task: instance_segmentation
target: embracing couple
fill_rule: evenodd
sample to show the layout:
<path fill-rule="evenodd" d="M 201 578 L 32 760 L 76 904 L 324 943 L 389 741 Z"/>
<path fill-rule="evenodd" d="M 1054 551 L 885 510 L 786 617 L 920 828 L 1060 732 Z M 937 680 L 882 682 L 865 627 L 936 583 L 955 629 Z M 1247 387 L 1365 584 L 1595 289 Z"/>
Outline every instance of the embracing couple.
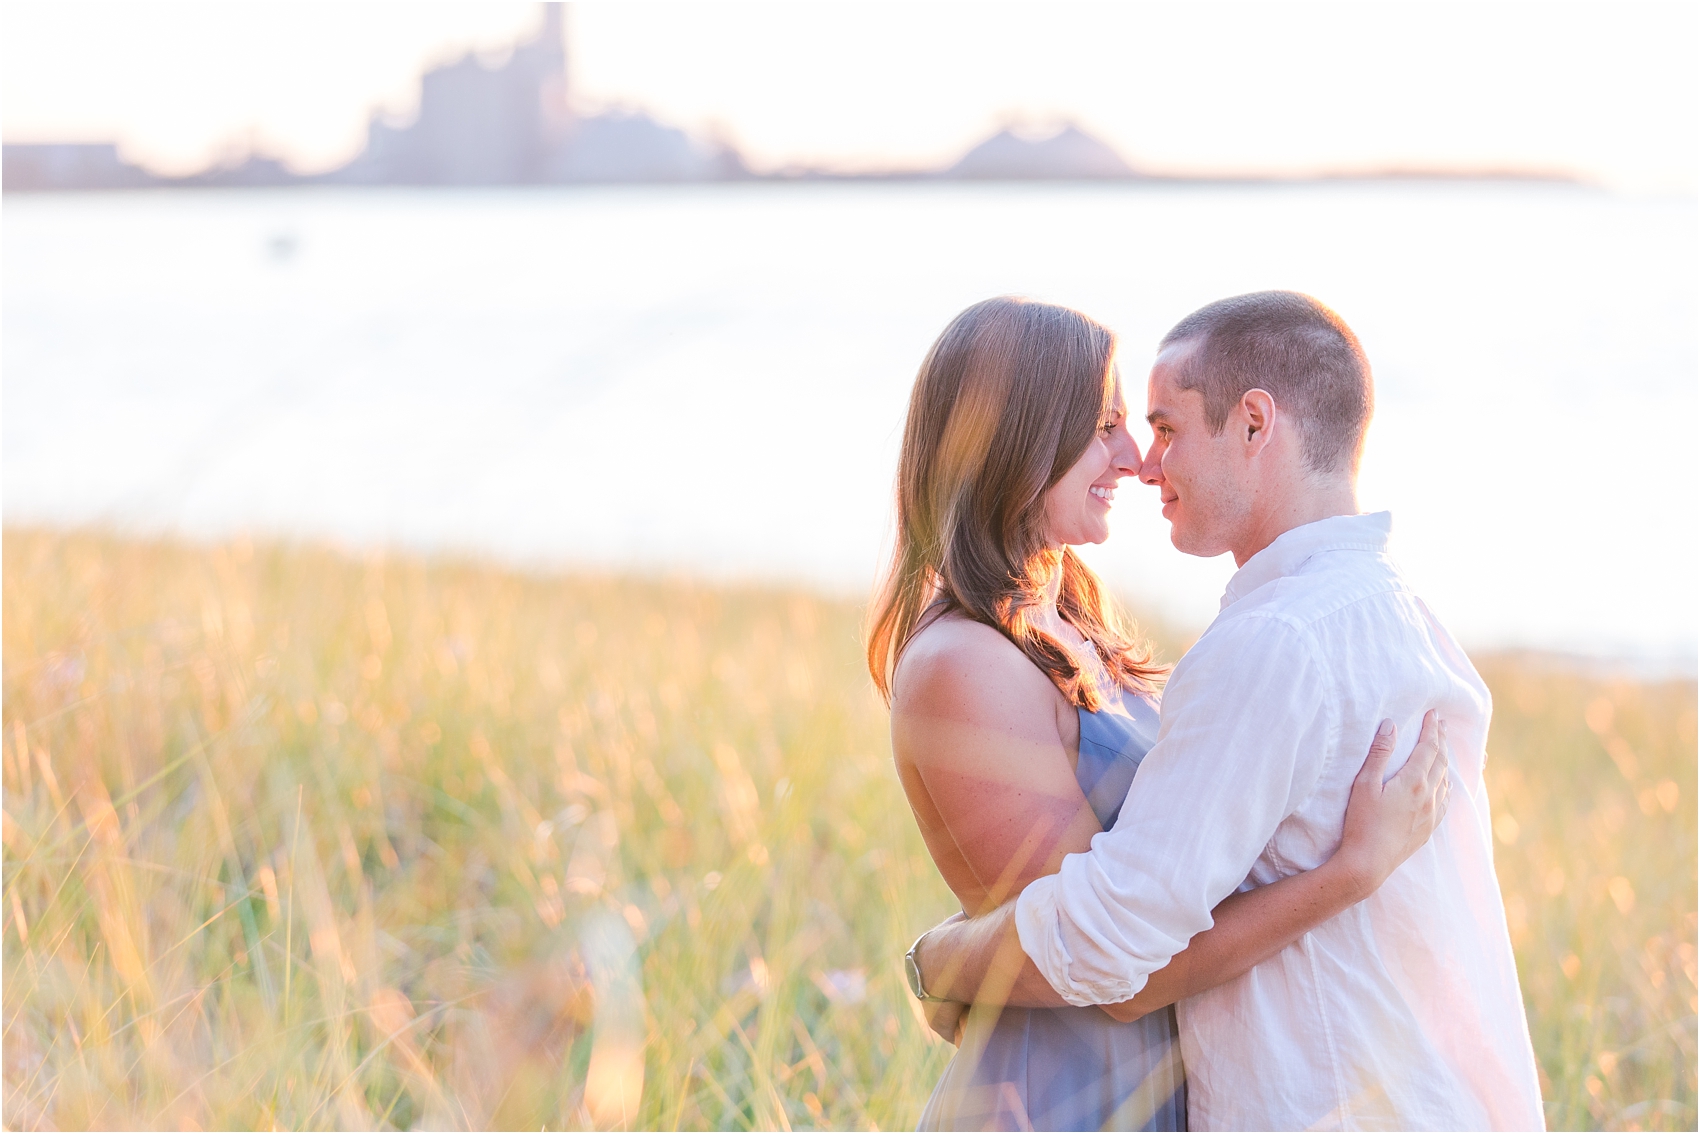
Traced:
<path fill-rule="evenodd" d="M 1133 437 L 1111 331 L 1072 309 L 1012 298 L 987 300 L 958 315 L 929 352 L 914 386 L 900 459 L 896 558 L 875 609 L 868 661 L 890 705 L 897 769 L 928 848 L 964 912 L 922 935 L 906 960 L 912 990 L 958 1051 L 923 1111 L 922 1129 L 1540 1129 L 1544 1123 L 1533 1055 L 1493 864 L 1483 766 L 1491 697 L 1466 657 L 1388 559 L 1389 515 L 1359 513 L 1354 480 L 1374 397 L 1370 368 L 1355 335 L 1332 310 L 1299 293 L 1263 292 L 1219 301 L 1185 318 L 1162 340 L 1146 393 L 1152 442 L 1143 455 Z M 1103 542 L 1118 482 L 1127 477 L 1156 488 L 1180 552 L 1236 558 L 1218 618 L 1167 677 L 1152 661 L 1072 545 Z"/>

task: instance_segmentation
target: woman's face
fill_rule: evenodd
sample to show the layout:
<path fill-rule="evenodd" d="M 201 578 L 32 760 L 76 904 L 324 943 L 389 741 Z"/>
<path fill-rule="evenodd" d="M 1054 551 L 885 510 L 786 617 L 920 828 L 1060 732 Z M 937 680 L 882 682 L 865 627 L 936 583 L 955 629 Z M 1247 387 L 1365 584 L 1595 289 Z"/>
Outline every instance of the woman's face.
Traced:
<path fill-rule="evenodd" d="M 1131 434 L 1119 375 L 1115 377 L 1110 407 L 1082 456 L 1045 495 L 1045 536 L 1050 547 L 1103 542 L 1109 535 L 1108 517 L 1119 479 L 1137 475 L 1141 460 L 1140 450 Z"/>

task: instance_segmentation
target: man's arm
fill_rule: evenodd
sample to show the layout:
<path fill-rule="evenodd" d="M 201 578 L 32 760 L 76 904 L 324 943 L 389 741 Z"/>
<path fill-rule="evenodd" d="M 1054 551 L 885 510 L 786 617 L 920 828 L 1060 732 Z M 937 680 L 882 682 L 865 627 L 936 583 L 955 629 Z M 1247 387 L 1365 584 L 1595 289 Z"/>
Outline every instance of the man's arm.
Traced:
<path fill-rule="evenodd" d="M 1244 973 L 1324 920 L 1339 913 L 1374 892 L 1373 880 L 1342 861 L 1331 859 L 1321 867 L 1253 891 L 1229 895 L 1214 913 L 1215 923 L 1151 975 L 1139 993 L 1129 1000 L 1104 1006 L 1116 1019 L 1131 1020 Z M 1014 901 L 980 917 L 944 923 L 926 934 L 916 955 L 928 994 L 963 1003 L 993 1003 L 1023 1008 L 1056 1007 L 1067 1004 L 1022 949 L 1015 922 Z"/>
<path fill-rule="evenodd" d="M 1354 782 L 1346 820 L 1346 834 L 1338 851 L 1319 867 L 1246 892 L 1232 893 L 1213 910 L 1214 924 L 1154 973 L 1134 999 L 1104 1007 L 1117 1019 L 1130 1020 L 1237 977 L 1287 946 L 1307 931 L 1373 893 L 1392 871 L 1426 842 L 1445 814 L 1449 787 L 1445 738 L 1436 713 L 1429 711 L 1412 755 L 1392 778 L 1385 775 L 1397 747 L 1397 730 L 1389 720 L 1377 735 Z M 927 933 L 918 956 L 929 992 L 955 1000 L 992 1000 L 1020 1007 L 1054 1006 L 1064 1003 L 1018 946 L 1012 904 L 970 923 L 959 916 Z"/>
<path fill-rule="evenodd" d="M 1071 1005 L 1120 1003 L 1136 996 L 1150 976 L 1213 924 L 1212 909 L 1246 882 L 1280 825 L 1312 794 L 1337 751 L 1339 706 L 1335 680 L 1308 629 L 1276 615 L 1254 610 L 1214 625 L 1179 664 L 1165 692 L 1161 731 L 1137 775 L 1114 830 L 1094 838 L 1091 853 L 1069 856 L 1058 874 L 1035 881 L 1018 898 L 1014 915 L 1022 947 L 1048 981 Z M 1264 884 L 1316 862 L 1273 866 L 1254 880 Z"/>
<path fill-rule="evenodd" d="M 1094 837 L 1090 852 L 1068 856 L 1059 874 L 1033 881 L 1014 905 L 928 935 L 918 958 L 928 993 L 1025 1005 L 1117 1003 L 1133 999 L 1149 976 L 1212 924 L 1211 910 L 1241 884 L 1282 820 L 1311 792 L 1331 751 L 1333 717 L 1323 693 L 1328 683 L 1306 635 L 1279 620 L 1250 616 L 1216 627 L 1183 659 L 1166 691 L 1161 734 L 1141 768 L 1114 831 Z"/>

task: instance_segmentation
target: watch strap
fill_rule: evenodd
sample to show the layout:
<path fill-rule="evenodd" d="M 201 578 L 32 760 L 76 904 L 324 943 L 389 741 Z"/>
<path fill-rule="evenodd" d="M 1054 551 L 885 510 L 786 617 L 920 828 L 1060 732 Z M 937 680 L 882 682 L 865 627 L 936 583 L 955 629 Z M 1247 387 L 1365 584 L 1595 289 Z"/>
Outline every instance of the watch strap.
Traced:
<path fill-rule="evenodd" d="M 917 937 L 905 955 L 905 974 L 912 994 L 921 1002 L 946 1002 L 948 998 L 930 995 L 925 990 L 921 975 L 918 954 L 918 948 L 930 930 Z"/>

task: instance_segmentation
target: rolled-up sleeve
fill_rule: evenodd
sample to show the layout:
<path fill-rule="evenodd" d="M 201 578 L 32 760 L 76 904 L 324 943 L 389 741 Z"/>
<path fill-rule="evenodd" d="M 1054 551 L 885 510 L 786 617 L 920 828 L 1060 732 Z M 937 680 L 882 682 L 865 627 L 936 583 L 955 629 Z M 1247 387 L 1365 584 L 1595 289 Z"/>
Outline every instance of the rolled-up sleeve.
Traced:
<path fill-rule="evenodd" d="M 1075 1005 L 1114 1003 L 1130 998 L 1195 935 L 1212 926 L 1211 909 L 1245 881 L 1278 827 L 1311 793 L 1337 743 L 1330 678 L 1308 631 L 1276 615 L 1253 613 L 1218 621 L 1178 664 L 1165 691 L 1158 740 L 1144 759 L 1114 828 L 1095 837 L 1089 851 L 1066 857 L 1059 873 L 1030 882 L 1017 901 L 1016 920 L 1022 947 L 1058 993 Z"/>

